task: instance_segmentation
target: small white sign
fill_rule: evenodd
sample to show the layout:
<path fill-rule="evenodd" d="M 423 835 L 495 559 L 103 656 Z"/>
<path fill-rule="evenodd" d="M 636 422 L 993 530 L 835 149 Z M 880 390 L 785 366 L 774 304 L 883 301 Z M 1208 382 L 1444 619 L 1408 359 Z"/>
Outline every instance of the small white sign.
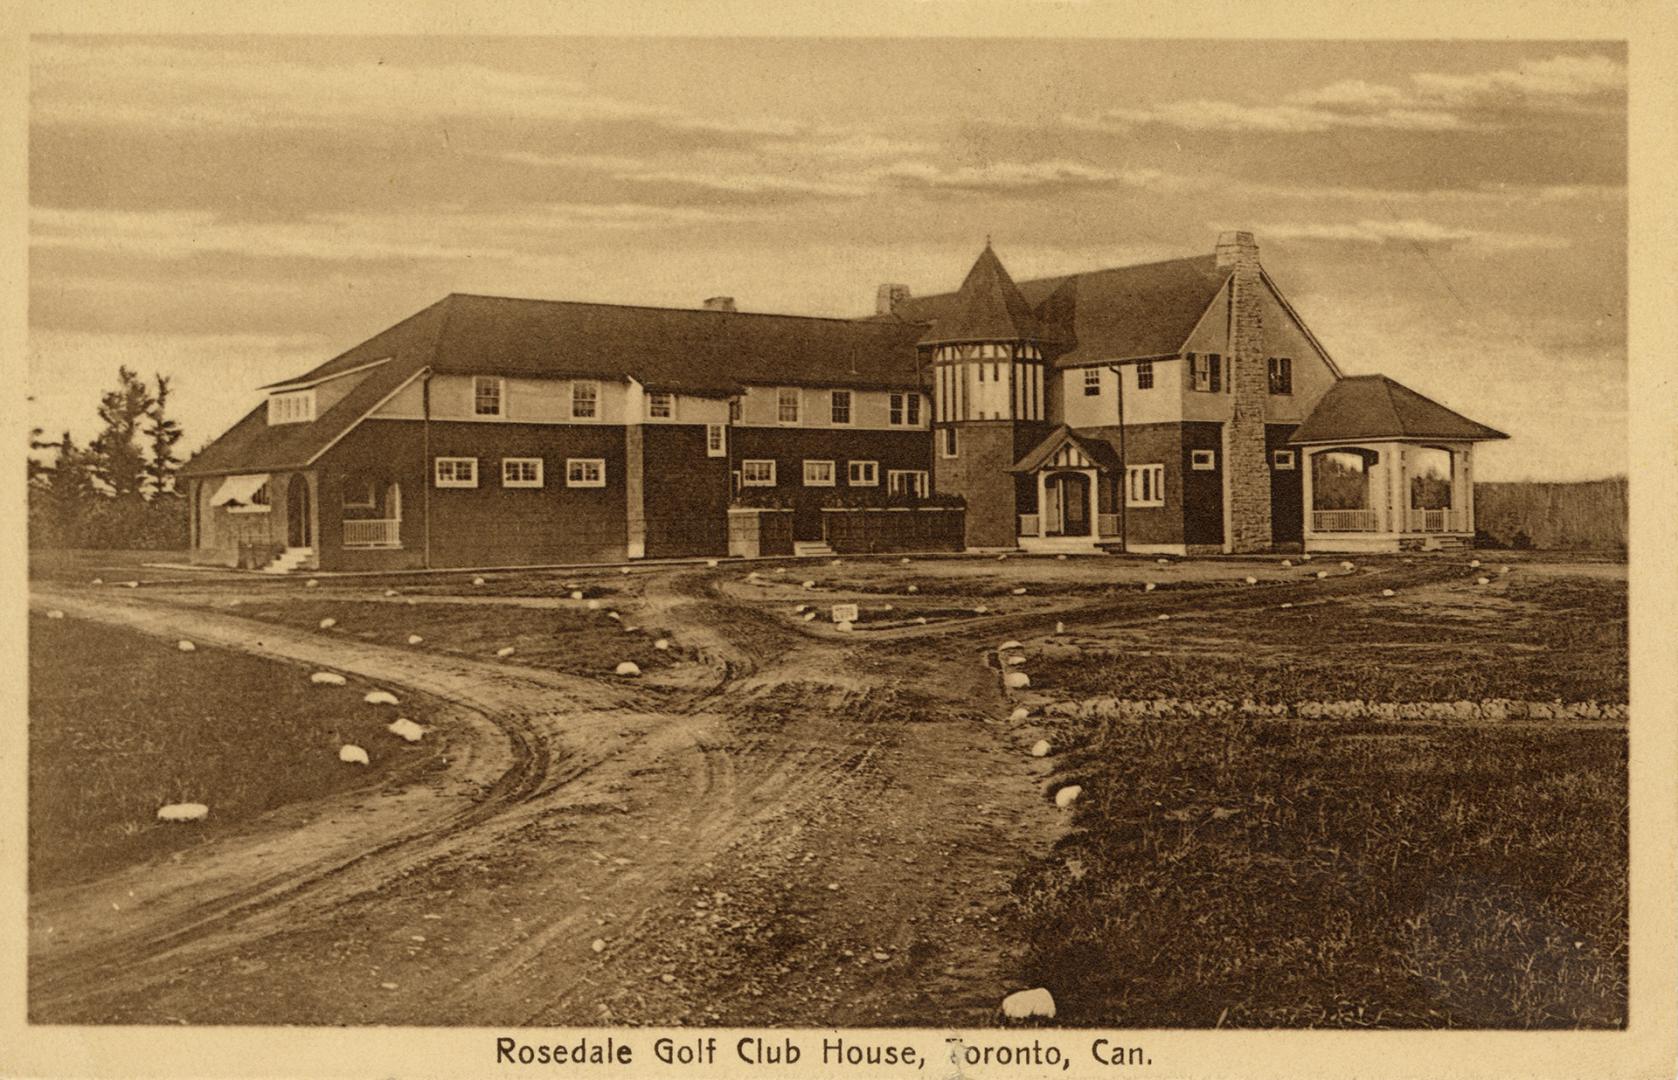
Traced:
<path fill-rule="evenodd" d="M 832 605 L 832 619 L 834 623 L 849 622 L 853 623 L 858 620 L 859 614 L 858 604 L 853 603 Z"/>

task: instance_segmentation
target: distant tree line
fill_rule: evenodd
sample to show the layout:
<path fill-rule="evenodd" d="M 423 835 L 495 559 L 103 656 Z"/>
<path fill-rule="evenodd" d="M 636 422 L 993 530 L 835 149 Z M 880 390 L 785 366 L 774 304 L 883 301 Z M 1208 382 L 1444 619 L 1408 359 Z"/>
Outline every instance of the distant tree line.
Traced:
<path fill-rule="evenodd" d="M 56 440 L 46 439 L 41 428 L 32 429 L 28 459 L 28 507 L 30 544 L 35 547 L 182 549 L 189 545 L 189 507 L 177 488 L 177 473 L 182 462 L 175 452 L 183 431 L 169 413 L 171 378 L 159 373 L 151 384 L 127 367 L 119 368 L 117 387 L 103 394 L 97 408 L 101 429 L 86 446 L 78 445 L 67 430 Z"/>
<path fill-rule="evenodd" d="M 1473 486 L 1478 546 L 1519 549 L 1626 552 L 1629 523 L 1628 479 L 1619 477 L 1601 480 L 1563 483 L 1539 482 L 1480 482 Z"/>

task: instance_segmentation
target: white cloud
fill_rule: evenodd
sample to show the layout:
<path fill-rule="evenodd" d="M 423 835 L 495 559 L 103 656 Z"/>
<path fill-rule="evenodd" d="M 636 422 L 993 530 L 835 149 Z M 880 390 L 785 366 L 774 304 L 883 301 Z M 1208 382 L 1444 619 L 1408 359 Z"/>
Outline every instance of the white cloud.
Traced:
<path fill-rule="evenodd" d="M 1422 131 L 1471 130 L 1492 122 L 1475 110 L 1518 103 L 1531 109 L 1569 109 L 1598 98 L 1625 92 L 1625 65 L 1603 55 L 1578 56 L 1560 55 L 1549 59 L 1523 62 L 1516 67 L 1461 75 L 1429 72 L 1412 73 L 1408 85 L 1388 85 L 1359 80 L 1344 80 L 1292 94 L 1281 102 L 1251 103 L 1199 99 L 1170 102 L 1139 108 L 1113 108 L 1094 115 L 1073 115 L 1062 118 L 1069 127 L 1122 132 L 1138 125 L 1155 124 L 1195 131 L 1246 131 L 1280 133 L 1314 133 L 1339 128 L 1369 128 Z"/>
<path fill-rule="evenodd" d="M 1276 239 L 1361 244 L 1386 244 L 1397 243 L 1429 246 L 1462 247 L 1483 251 L 1505 251 L 1566 248 L 1569 241 L 1561 237 L 1522 233 L 1505 233 L 1441 224 L 1423 219 L 1369 219 L 1340 223 L 1318 222 L 1285 222 L 1254 225 L 1252 230 L 1262 236 Z"/>

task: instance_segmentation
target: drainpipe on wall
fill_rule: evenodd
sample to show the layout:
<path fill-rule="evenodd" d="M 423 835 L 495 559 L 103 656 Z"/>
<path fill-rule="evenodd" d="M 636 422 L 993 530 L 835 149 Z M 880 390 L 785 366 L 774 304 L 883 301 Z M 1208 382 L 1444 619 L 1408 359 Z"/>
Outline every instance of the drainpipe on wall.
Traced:
<path fill-rule="evenodd" d="M 1117 388 L 1117 410 L 1119 429 L 1119 441 L 1120 469 L 1116 481 L 1116 496 L 1119 524 L 1119 553 L 1128 553 L 1127 538 L 1127 467 L 1128 459 L 1126 449 L 1124 399 L 1124 367 L 1114 366 L 1109 369 L 1115 373 Z"/>
<path fill-rule="evenodd" d="M 426 569 L 432 568 L 430 502 L 431 480 L 430 423 L 430 397 L 429 390 L 432 373 L 428 368 L 422 377 L 422 457 L 421 484 L 423 551 L 423 564 Z"/>

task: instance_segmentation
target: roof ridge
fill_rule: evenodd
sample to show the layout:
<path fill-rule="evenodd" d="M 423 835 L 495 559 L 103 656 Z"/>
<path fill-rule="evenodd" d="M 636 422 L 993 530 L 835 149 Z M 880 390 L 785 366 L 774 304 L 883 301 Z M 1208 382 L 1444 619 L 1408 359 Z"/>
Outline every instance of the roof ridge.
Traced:
<path fill-rule="evenodd" d="M 480 293 L 452 292 L 444 299 L 457 298 L 561 306 L 607 308 L 625 310 L 653 311 L 695 315 L 736 316 L 827 322 L 849 325 L 875 325 L 888 326 L 896 324 L 868 317 L 825 316 L 780 312 L 722 311 L 703 308 L 689 308 L 661 305 L 621 303 L 606 301 L 571 300 L 505 296 Z"/>

